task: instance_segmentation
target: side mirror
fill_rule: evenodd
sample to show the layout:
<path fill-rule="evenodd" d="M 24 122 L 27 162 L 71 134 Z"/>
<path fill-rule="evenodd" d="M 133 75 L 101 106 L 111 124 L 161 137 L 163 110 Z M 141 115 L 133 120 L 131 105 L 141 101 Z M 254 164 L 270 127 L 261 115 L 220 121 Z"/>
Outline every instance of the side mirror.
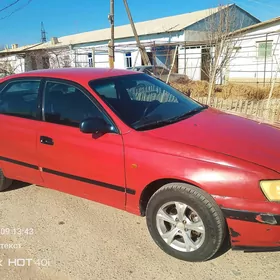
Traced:
<path fill-rule="evenodd" d="M 80 131 L 87 134 L 105 134 L 113 131 L 110 125 L 107 124 L 104 119 L 98 118 L 90 118 L 83 120 L 80 124 Z"/>

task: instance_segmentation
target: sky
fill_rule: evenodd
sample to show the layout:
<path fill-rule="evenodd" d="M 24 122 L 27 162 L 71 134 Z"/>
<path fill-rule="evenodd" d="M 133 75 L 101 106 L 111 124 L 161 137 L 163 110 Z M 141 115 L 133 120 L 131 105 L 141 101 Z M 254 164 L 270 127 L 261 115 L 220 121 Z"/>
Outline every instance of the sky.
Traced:
<path fill-rule="evenodd" d="M 0 46 L 14 44 L 25 45 L 40 42 L 41 35 L 40 30 L 42 21 L 47 33 L 47 39 L 83 32 L 110 27 L 108 17 L 110 6 L 110 0 L 0 0 Z M 279 16 L 280 14 L 279 0 L 237 0 L 233 2 L 225 0 L 201 0 L 197 1 L 187 0 L 128 0 L 132 15 L 135 22 L 143 21 L 163 17 L 186 13 L 204 9 L 216 7 L 221 4 L 235 3 L 256 17 L 263 21 Z M 115 26 L 129 23 L 125 9 L 123 4 L 123 0 L 115 0 Z M 7 9 L 4 8 L 14 3 L 16 3 Z"/>

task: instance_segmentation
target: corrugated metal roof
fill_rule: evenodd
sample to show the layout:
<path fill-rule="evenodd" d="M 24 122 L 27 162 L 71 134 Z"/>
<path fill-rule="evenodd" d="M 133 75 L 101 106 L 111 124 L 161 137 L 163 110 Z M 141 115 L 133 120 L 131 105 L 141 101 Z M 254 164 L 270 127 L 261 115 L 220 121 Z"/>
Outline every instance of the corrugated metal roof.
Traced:
<path fill-rule="evenodd" d="M 201 20 L 206 18 L 211 15 L 218 12 L 221 8 L 221 7 L 217 8 L 208 9 L 184 14 L 162 18 L 157 19 L 143 22 L 135 23 L 136 29 L 139 36 L 163 33 L 170 31 L 179 31 Z M 77 44 L 84 43 L 105 41 L 110 40 L 110 28 L 105 29 L 97 30 L 61 37 L 57 39 L 60 42 L 54 45 L 50 42 L 45 43 L 32 49 L 52 48 L 66 46 L 73 44 Z M 126 25 L 115 27 L 115 39 L 119 39 L 133 37 L 133 33 L 130 24 Z M 222 8 L 228 7 L 227 5 Z"/>
<path fill-rule="evenodd" d="M 32 44 L 23 46 L 16 48 L 12 49 L 14 48 L 5 49 L 1 51 L 0 50 L 0 55 L 2 54 L 6 54 L 17 53 L 27 50 L 33 47 L 39 47 L 37 46 L 42 44 L 40 43 L 36 43 L 38 44 Z"/>

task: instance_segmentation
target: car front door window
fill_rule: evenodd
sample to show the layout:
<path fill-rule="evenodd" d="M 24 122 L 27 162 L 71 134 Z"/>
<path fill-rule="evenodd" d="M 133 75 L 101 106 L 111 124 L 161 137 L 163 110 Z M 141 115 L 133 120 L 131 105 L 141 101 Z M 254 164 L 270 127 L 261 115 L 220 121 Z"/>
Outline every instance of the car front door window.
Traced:
<path fill-rule="evenodd" d="M 70 126 L 75 127 L 79 127 L 80 123 L 84 120 L 90 118 L 98 118 L 107 119 L 104 115 L 100 110 L 90 99 L 84 92 L 77 87 L 70 84 L 59 82 L 47 82 L 46 84 L 44 96 L 44 112 L 43 117 L 46 122 Z"/>

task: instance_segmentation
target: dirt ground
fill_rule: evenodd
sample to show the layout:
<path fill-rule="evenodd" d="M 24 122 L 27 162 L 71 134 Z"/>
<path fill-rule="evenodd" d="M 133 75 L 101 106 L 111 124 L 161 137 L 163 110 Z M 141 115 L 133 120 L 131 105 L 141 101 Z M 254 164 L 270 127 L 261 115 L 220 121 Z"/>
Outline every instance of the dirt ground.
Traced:
<path fill-rule="evenodd" d="M 37 280 L 62 280 L 129 279 L 170 279 L 208 280 L 255 279 L 279 279 L 279 273 L 280 253 L 248 253 L 229 251 L 217 258 L 204 263 L 189 263 L 177 260 L 165 254 L 154 244 L 146 228 L 145 219 L 93 202 L 48 189 L 16 183 L 11 190 L 0 194 L 1 209 L 0 214 L 1 224 L 0 246 L 0 280 L 7 280 L 32 279 Z M 12 244 L 18 248 L 1 248 L 5 246 L 1 244 Z M 22 229 L 17 231 L 12 229 Z"/>

